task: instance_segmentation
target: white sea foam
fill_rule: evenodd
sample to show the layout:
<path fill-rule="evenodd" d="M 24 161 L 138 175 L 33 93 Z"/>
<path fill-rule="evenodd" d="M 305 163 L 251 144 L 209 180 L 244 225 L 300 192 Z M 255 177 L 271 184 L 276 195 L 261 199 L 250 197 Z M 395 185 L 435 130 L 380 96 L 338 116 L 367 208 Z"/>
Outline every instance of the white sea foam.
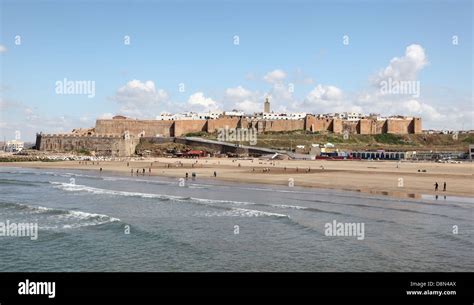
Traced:
<path fill-rule="evenodd" d="M 272 204 L 271 206 L 279 208 L 286 208 L 293 209 L 304 210 L 309 208 L 301 206 L 293 205 L 277 204 Z"/>
<path fill-rule="evenodd" d="M 65 229 L 99 225 L 111 222 L 117 222 L 121 221 L 120 219 L 108 216 L 103 214 L 91 213 L 80 211 L 59 209 L 41 206 L 36 206 L 19 203 L 15 203 L 12 205 L 28 213 L 21 213 L 24 215 L 34 215 L 35 219 L 40 223 L 47 223 L 48 225 L 38 227 L 45 230 L 63 228 Z"/>
<path fill-rule="evenodd" d="M 76 192 L 84 191 L 95 194 L 110 195 L 120 196 L 137 197 L 147 198 L 168 199 L 183 200 L 187 198 L 177 196 L 156 194 L 136 192 L 119 191 L 106 189 L 96 188 L 83 185 L 73 184 L 69 183 L 51 182 L 51 184 L 56 185 L 55 187 L 65 191 Z"/>
<path fill-rule="evenodd" d="M 198 198 L 194 197 L 190 197 L 189 199 L 194 201 L 204 203 L 208 203 L 212 204 L 213 203 L 226 203 L 238 205 L 253 205 L 256 203 L 252 202 L 236 201 L 228 200 L 210 199 Z"/>
<path fill-rule="evenodd" d="M 214 199 L 210 199 L 191 197 L 184 197 L 168 195 L 134 192 L 120 191 L 97 188 L 81 185 L 67 183 L 51 182 L 56 187 L 65 191 L 78 192 L 82 191 L 97 194 L 120 196 L 125 196 L 147 198 L 168 199 L 178 201 L 189 202 L 189 201 L 213 207 L 217 207 L 216 204 L 247 205 L 254 205 L 257 203 L 251 202 Z M 288 215 L 277 213 L 267 212 L 258 210 L 238 208 L 233 207 L 229 211 L 209 212 L 206 216 L 241 216 L 254 217 L 265 216 L 288 217 Z M 303 208 L 305 207 L 293 206 L 287 206 L 294 208 Z"/>
<path fill-rule="evenodd" d="M 248 209 L 237 208 L 233 208 L 230 210 L 224 211 L 220 211 L 208 212 L 201 214 L 196 215 L 198 216 L 213 217 L 257 217 L 268 216 L 281 217 L 285 217 L 289 218 L 289 216 L 284 214 L 268 212 L 264 211 Z"/>
<path fill-rule="evenodd" d="M 251 202 L 235 201 L 230 200 L 208 199 L 192 197 L 186 197 L 169 195 L 148 193 L 135 192 L 121 191 L 106 189 L 91 187 L 83 185 L 74 184 L 57 182 L 49 182 L 55 186 L 55 187 L 65 191 L 75 192 L 79 192 L 83 191 L 95 194 L 109 195 L 134 197 L 162 199 L 180 201 L 192 201 L 204 204 L 225 203 L 233 204 L 238 205 L 251 205 L 256 203 Z"/>

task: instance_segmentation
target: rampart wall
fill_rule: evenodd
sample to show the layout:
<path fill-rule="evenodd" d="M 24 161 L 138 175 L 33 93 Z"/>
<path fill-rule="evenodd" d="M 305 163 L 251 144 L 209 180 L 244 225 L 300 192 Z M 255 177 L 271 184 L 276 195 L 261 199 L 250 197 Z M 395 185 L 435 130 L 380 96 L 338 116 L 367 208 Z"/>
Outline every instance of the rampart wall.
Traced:
<path fill-rule="evenodd" d="M 421 119 L 419 118 L 408 119 L 394 118 L 390 118 L 381 120 L 376 118 L 372 119 L 367 118 L 356 121 L 352 121 L 337 119 L 323 118 L 319 118 L 309 115 L 305 118 L 305 129 L 314 132 L 330 132 L 338 134 L 344 133 L 346 131 L 352 134 L 380 134 L 384 133 L 403 134 L 421 133 L 422 131 Z"/>
<path fill-rule="evenodd" d="M 281 131 L 304 130 L 315 132 L 328 132 L 339 134 L 346 132 L 353 134 L 379 134 L 384 133 L 403 134 L 422 133 L 422 123 L 420 118 L 407 119 L 399 118 L 389 118 L 384 120 L 367 118 L 356 121 L 315 117 L 309 114 L 305 119 L 297 120 L 264 120 L 236 117 L 222 117 L 217 119 L 203 120 L 179 120 L 175 121 L 143 120 L 134 120 L 125 118 L 117 119 L 97 119 L 95 128 L 86 134 L 71 133 L 67 134 L 38 134 L 36 147 L 40 150 L 59 152 L 76 151 L 84 149 L 100 155 L 113 156 L 129 156 L 133 154 L 141 137 L 179 137 L 189 133 L 202 131 L 211 133 L 216 131 L 220 128 L 256 128 L 258 133 L 273 131 L 276 132 Z"/>
<path fill-rule="evenodd" d="M 109 135 L 92 135 L 90 136 L 66 134 L 37 134 L 36 145 L 38 150 L 57 152 L 65 152 L 85 150 L 97 155 L 108 156 L 122 157 L 131 155 L 135 152 L 135 148 L 139 141 L 139 138 L 133 136 L 126 140 L 123 136 Z"/>
<path fill-rule="evenodd" d="M 143 134 L 143 136 L 152 136 L 161 135 L 166 137 L 173 136 L 174 129 L 174 125 L 175 121 L 146 120 L 120 119 L 98 119 L 96 122 L 95 133 L 100 134 L 113 134 L 122 135 L 126 131 L 133 135 L 137 135 Z"/>

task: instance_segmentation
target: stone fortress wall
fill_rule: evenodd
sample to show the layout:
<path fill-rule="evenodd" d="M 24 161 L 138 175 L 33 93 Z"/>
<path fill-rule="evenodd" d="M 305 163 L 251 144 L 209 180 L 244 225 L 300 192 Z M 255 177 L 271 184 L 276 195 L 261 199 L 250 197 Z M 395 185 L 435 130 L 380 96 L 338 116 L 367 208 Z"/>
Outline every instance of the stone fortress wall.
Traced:
<path fill-rule="evenodd" d="M 86 150 L 102 156 L 125 157 L 134 154 L 136 145 L 139 143 L 139 138 L 132 136 L 128 137 L 112 135 L 88 135 L 66 134 L 37 134 L 36 141 L 36 147 L 38 150 L 54 152 L 66 152 Z"/>
<path fill-rule="evenodd" d="M 336 134 L 348 133 L 353 134 L 363 134 L 370 135 L 386 133 L 399 134 L 410 134 L 422 132 L 421 118 L 389 118 L 385 119 L 367 118 L 353 121 L 331 118 L 318 117 L 308 114 L 304 119 L 296 120 L 268 120 L 244 117 L 224 116 L 216 119 L 200 120 L 139 120 L 118 116 L 111 119 L 97 119 L 95 128 L 75 130 L 68 134 L 38 134 L 36 142 L 37 149 L 46 151 L 61 152 L 84 150 L 92 151 L 99 155 L 123 157 L 132 155 L 141 137 L 178 137 L 195 132 L 216 132 L 220 128 L 255 128 L 258 133 L 269 132 L 304 130 L 315 132 L 330 132 Z"/>
<path fill-rule="evenodd" d="M 216 131 L 220 128 L 256 128 L 258 132 L 284 131 L 305 130 L 315 132 L 331 132 L 337 134 L 341 134 L 347 131 L 349 134 L 365 134 L 369 135 L 385 133 L 402 134 L 422 133 L 420 118 L 411 118 L 361 119 L 357 121 L 352 121 L 333 118 L 319 118 L 308 114 L 305 119 L 297 120 L 267 120 L 225 116 L 216 119 L 200 120 L 178 120 L 174 121 L 150 120 L 136 120 L 124 118 L 116 119 L 100 119 L 96 121 L 95 133 L 102 134 L 115 134 L 120 135 L 127 131 L 136 136 L 144 136 L 151 137 L 156 136 L 175 137 L 182 136 L 189 133 L 202 131 L 212 133 Z"/>

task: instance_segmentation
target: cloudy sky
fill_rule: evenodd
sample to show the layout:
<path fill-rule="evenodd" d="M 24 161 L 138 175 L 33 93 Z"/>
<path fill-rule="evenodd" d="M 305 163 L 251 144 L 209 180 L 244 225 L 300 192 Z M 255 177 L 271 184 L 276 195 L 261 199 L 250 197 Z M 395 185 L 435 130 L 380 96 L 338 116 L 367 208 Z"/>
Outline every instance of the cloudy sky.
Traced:
<path fill-rule="evenodd" d="M 120 114 L 140 118 L 153 118 L 162 112 L 225 110 L 239 109 L 248 112 L 262 111 L 264 98 L 269 95 L 273 111 L 290 111 L 320 113 L 351 111 L 389 115 L 397 114 L 422 116 L 424 129 L 474 129 L 473 90 L 472 1 L 318 1 L 189 1 L 67 1 L 22 1 L 0 0 L 1 22 L 0 53 L 0 138 L 12 139 L 18 130 L 25 141 L 33 140 L 36 132 L 65 132 L 77 127 L 93 127 L 96 118 Z M 65 81 L 86 81 L 94 84 L 94 95 L 78 90 L 61 95 L 57 86 Z M 397 92 L 394 86 L 402 83 L 420 87 L 417 91 Z M 389 84 L 392 91 L 382 90 L 383 84 Z"/>

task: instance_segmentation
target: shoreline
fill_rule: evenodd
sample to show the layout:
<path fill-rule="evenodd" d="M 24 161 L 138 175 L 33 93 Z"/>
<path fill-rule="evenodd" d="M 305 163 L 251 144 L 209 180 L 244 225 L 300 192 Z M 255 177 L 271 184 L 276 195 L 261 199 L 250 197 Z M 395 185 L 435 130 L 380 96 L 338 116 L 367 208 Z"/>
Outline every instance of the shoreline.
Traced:
<path fill-rule="evenodd" d="M 91 161 L 83 162 L 71 161 L 42 162 L 38 161 L 28 162 L 10 162 L 0 163 L 0 167 L 11 167 L 45 169 L 63 169 L 84 170 L 100 172 L 101 167 L 104 173 L 110 172 L 130 177 L 133 168 L 133 176 L 137 178 L 136 169 L 140 170 L 138 176 L 158 176 L 173 178 L 184 178 L 187 171 L 190 180 L 192 173 L 196 173 L 197 178 L 196 183 L 202 178 L 233 182 L 264 184 L 268 185 L 289 186 L 292 182 L 294 186 L 333 190 L 348 191 L 402 198 L 420 199 L 424 196 L 453 196 L 474 198 L 474 191 L 472 187 L 474 180 L 474 163 L 453 164 L 396 162 L 392 161 L 335 161 L 319 160 L 313 161 L 280 160 L 272 161 L 255 159 L 219 158 L 188 159 L 183 158 L 150 158 L 145 160 L 133 161 L 108 161 L 94 162 L 94 166 Z M 439 183 L 439 191 L 434 191 L 434 182 Z M 443 191 L 443 182 L 447 182 L 447 190 Z M 214 178 L 214 170 L 218 176 Z"/>

